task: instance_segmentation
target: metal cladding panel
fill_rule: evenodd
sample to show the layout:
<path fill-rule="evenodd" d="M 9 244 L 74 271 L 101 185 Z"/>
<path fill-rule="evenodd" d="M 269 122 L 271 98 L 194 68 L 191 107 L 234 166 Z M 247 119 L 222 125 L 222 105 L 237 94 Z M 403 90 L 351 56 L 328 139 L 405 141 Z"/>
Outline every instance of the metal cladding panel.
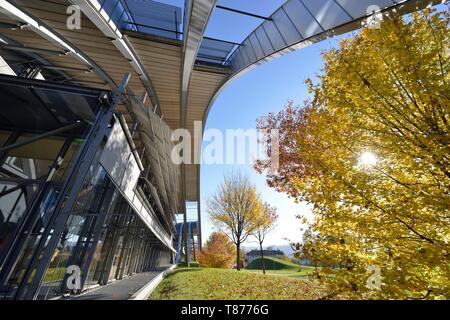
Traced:
<path fill-rule="evenodd" d="M 271 19 L 263 22 L 245 39 L 240 47 L 229 57 L 229 65 L 231 72 L 230 78 L 233 78 L 236 74 L 250 66 L 262 61 L 266 61 L 272 58 L 325 39 L 332 36 L 352 31 L 360 28 L 363 20 L 378 11 L 394 11 L 398 14 L 405 14 L 416 11 L 427 6 L 439 4 L 441 0 L 315 0 L 287 0 L 281 7 L 272 14 Z M 255 36 L 258 40 L 265 55 L 261 56 L 261 52 L 255 45 Z"/>
<path fill-rule="evenodd" d="M 237 52 L 235 52 L 234 56 L 233 67 L 236 69 L 240 69 L 244 67 L 245 67 L 245 63 L 244 63 L 242 55 Z M 241 49 L 241 47 L 240 47 L 235 51 L 240 51 Z"/>
<path fill-rule="evenodd" d="M 161 124 L 162 120 L 158 118 L 154 113 L 150 113 L 150 120 L 157 152 L 155 155 L 157 159 L 154 164 L 154 171 L 157 182 L 157 186 L 159 191 L 162 196 L 163 201 L 166 212 L 173 213 L 170 204 L 169 198 L 170 190 L 167 181 L 167 169 L 165 159 L 164 144 L 161 129 Z"/>
<path fill-rule="evenodd" d="M 160 201 L 157 190 L 153 184 L 149 183 L 150 191 L 154 200 L 155 200 L 157 206 L 161 213 L 165 212 Z"/>
<path fill-rule="evenodd" d="M 245 44 L 241 44 L 241 45 L 236 53 L 239 57 L 242 62 L 242 63 L 244 66 L 248 65 L 251 61 L 245 48 Z"/>
<path fill-rule="evenodd" d="M 285 10 L 303 37 L 304 38 L 308 38 L 322 31 L 322 29 L 313 16 L 309 13 L 301 2 L 297 0 L 298 1 L 290 1 L 285 4 Z"/>
<path fill-rule="evenodd" d="M 275 51 L 281 49 L 287 45 L 282 35 L 279 30 L 274 23 L 275 22 L 269 21 L 265 21 L 263 24 L 263 28 L 264 28 L 267 34 L 270 39 Z"/>
<path fill-rule="evenodd" d="M 302 0 L 305 5 L 311 13 L 324 29 L 331 29 L 343 24 L 352 20 L 352 19 L 335 1 L 325 0 Z"/>
<path fill-rule="evenodd" d="M 245 52 L 250 60 L 251 61 L 252 61 L 258 58 L 257 57 L 255 51 L 254 51 L 251 43 L 248 37 L 243 43 Z"/>
<path fill-rule="evenodd" d="M 110 134 L 99 161 L 115 183 L 128 198 L 132 200 L 134 193 L 134 187 L 135 187 L 140 174 L 139 167 L 134 157 L 121 125 L 117 119 Z"/>
<path fill-rule="evenodd" d="M 134 112 L 139 122 L 140 133 L 143 144 L 145 147 L 145 152 L 146 158 L 149 162 L 150 180 L 155 179 L 150 183 L 154 183 L 157 190 L 158 197 L 158 201 L 163 209 L 164 214 L 169 216 L 174 213 L 179 212 L 178 205 L 174 206 L 171 195 L 177 191 L 170 184 L 170 173 L 167 167 L 166 139 L 165 134 L 170 131 L 168 125 L 153 112 L 149 112 L 137 104 L 133 104 Z"/>
<path fill-rule="evenodd" d="M 177 172 L 180 168 L 174 164 L 171 160 L 171 152 L 173 147 L 173 143 L 171 141 L 172 130 L 167 125 L 163 124 L 164 133 L 166 150 L 166 159 L 168 160 L 168 164 L 170 184 L 170 188 L 172 191 L 171 201 L 173 205 L 175 212 L 179 202 L 178 197 L 179 186 L 177 182 L 178 181 L 177 176 Z"/>
<path fill-rule="evenodd" d="M 165 189 L 166 187 L 166 191 L 168 198 L 168 204 L 170 208 L 170 213 L 175 213 L 176 211 L 177 210 L 173 207 L 173 203 L 171 200 L 171 196 L 173 191 L 170 185 L 170 172 L 168 166 L 168 162 L 171 159 L 167 159 L 166 148 L 163 127 L 163 123 L 164 122 L 160 121 L 159 129 L 162 139 L 160 143 L 160 162 L 162 167 Z"/>
<path fill-rule="evenodd" d="M 301 35 L 286 13 L 284 8 L 280 8 L 272 17 L 273 21 L 276 25 L 277 28 L 280 32 L 287 45 L 290 45 L 302 39 Z"/>
<path fill-rule="evenodd" d="M 264 53 L 261 45 L 259 42 L 258 38 L 257 38 L 255 33 L 252 33 L 249 37 L 249 39 L 252 45 L 252 47 L 257 57 L 257 59 L 260 59 L 264 57 Z"/>
<path fill-rule="evenodd" d="M 267 55 L 271 53 L 274 49 L 270 41 L 270 40 L 265 32 L 262 28 L 259 28 L 255 30 L 255 34 L 258 39 L 259 42 L 265 55 Z"/>

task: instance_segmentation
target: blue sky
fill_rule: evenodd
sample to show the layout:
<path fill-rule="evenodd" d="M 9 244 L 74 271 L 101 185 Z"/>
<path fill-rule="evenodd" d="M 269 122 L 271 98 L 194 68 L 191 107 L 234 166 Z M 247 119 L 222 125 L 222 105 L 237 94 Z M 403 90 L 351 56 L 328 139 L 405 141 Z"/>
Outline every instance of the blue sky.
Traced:
<path fill-rule="evenodd" d="M 215 102 L 209 115 L 205 129 L 213 128 L 218 129 L 225 133 L 226 129 L 245 129 L 256 128 L 256 119 L 271 112 L 278 112 L 290 100 L 300 103 L 307 97 L 307 89 L 304 83 L 307 78 L 315 76 L 323 68 L 323 62 L 320 53 L 336 44 L 337 40 L 329 40 L 284 56 L 262 65 L 248 72 L 228 85 Z M 275 191 L 266 185 L 265 178 L 254 171 L 251 165 L 202 165 L 201 167 L 201 200 L 203 237 L 204 241 L 214 229 L 206 214 L 206 200 L 217 188 L 225 174 L 233 170 L 240 170 L 248 175 L 255 184 L 263 200 L 268 202 L 277 207 L 280 218 L 277 227 L 267 238 L 265 245 L 283 245 L 288 243 L 285 238 L 295 241 L 301 240 L 301 224 L 295 215 L 310 213 L 310 207 L 303 203 L 297 204 L 286 195 Z M 242 16 L 216 9 L 212 16 L 206 32 L 207 36 L 238 42 L 242 41 L 261 21 L 257 19 Z M 271 14 L 284 0 L 254 0 L 248 1 L 229 0 L 220 2 L 220 4 L 265 16 Z"/>
<path fill-rule="evenodd" d="M 216 100 L 211 110 L 206 125 L 206 130 L 211 128 L 218 129 L 225 133 L 225 129 L 248 129 L 255 128 L 257 119 L 271 112 L 279 112 L 290 99 L 299 104 L 308 97 L 305 79 L 314 78 L 323 68 L 322 52 L 336 46 L 338 41 L 342 37 L 332 38 L 276 59 L 262 65 L 248 72 L 228 85 Z M 300 221 L 295 217 L 299 214 L 310 215 L 311 207 L 304 203 L 298 204 L 284 194 L 278 193 L 266 185 L 265 177 L 257 174 L 250 165 L 210 165 L 202 164 L 201 169 L 201 200 L 203 239 L 205 241 L 214 228 L 208 218 L 206 210 L 206 200 L 217 188 L 223 179 L 224 174 L 237 170 L 241 171 L 247 174 L 255 184 L 263 200 L 268 202 L 277 207 L 280 218 L 277 227 L 267 238 L 265 245 L 284 245 L 289 243 L 285 239 L 296 241 L 301 240 Z M 242 42 L 246 36 L 260 24 L 261 20 L 217 9 L 212 14 L 205 36 L 236 42 Z M 285 1 L 283 0 L 220 0 L 218 4 L 264 16 L 269 15 Z M 184 0 L 162 0 L 161 2 L 182 6 Z M 189 218 L 195 219 L 195 214 L 188 212 Z"/>
<path fill-rule="evenodd" d="M 325 41 L 281 57 L 256 68 L 238 78 L 226 87 L 213 105 L 206 124 L 206 130 L 211 128 L 218 129 L 225 133 L 225 129 L 250 129 L 256 127 L 256 119 L 269 113 L 279 111 L 290 100 L 300 103 L 308 97 L 305 82 L 306 78 L 311 78 L 321 71 L 323 64 L 321 52 L 336 45 L 337 39 Z M 224 174 L 234 170 L 239 170 L 247 174 L 255 184 L 263 200 L 277 207 L 280 218 L 276 228 L 267 238 L 265 245 L 283 245 L 288 244 L 286 238 L 295 241 L 301 240 L 300 221 L 295 217 L 299 214 L 310 214 L 310 206 L 303 203 L 297 204 L 285 194 L 278 193 L 266 185 L 265 177 L 256 173 L 250 164 L 246 165 L 210 165 L 202 164 L 201 169 L 201 201 L 203 240 L 205 241 L 214 228 L 208 218 L 206 210 L 206 199 L 216 190 L 223 179 Z M 236 42 L 242 42 L 246 36 L 260 24 L 262 20 L 217 9 L 212 14 L 205 36 Z M 268 16 L 285 1 L 283 0 L 220 0 L 218 4 L 264 16 Z M 165 0 L 161 2 L 180 6 L 183 0 Z M 189 219 L 195 219 L 195 212 L 188 210 Z"/>
<path fill-rule="evenodd" d="M 321 52 L 336 45 L 337 39 L 325 41 L 281 57 L 256 68 L 238 78 L 226 87 L 214 103 L 208 118 L 205 129 L 220 129 L 224 134 L 226 129 L 248 129 L 255 128 L 257 119 L 271 112 L 276 112 L 281 110 L 290 99 L 300 103 L 308 97 L 305 82 L 306 78 L 311 78 L 321 71 L 323 64 Z M 239 170 L 247 174 L 255 185 L 263 200 L 278 208 L 279 217 L 276 229 L 266 238 L 265 246 L 289 244 L 286 238 L 293 241 L 301 240 L 300 221 L 295 217 L 299 214 L 310 214 L 311 207 L 304 203 L 297 204 L 285 194 L 279 193 L 270 188 L 266 184 L 265 177 L 256 173 L 251 164 L 243 165 L 210 165 L 202 164 L 201 169 L 201 202 L 203 241 L 205 241 L 214 228 L 208 217 L 206 210 L 206 200 L 212 193 L 216 191 L 225 174 L 231 171 Z M 259 19 L 217 9 L 212 14 L 205 36 L 239 43 L 263 21 Z M 285 0 L 219 0 L 219 4 L 225 6 L 249 12 L 263 16 L 270 16 Z M 162 2 L 183 7 L 184 0 L 162 0 Z M 196 215 L 194 210 L 188 210 L 188 219 L 195 219 Z M 254 245 L 249 241 L 246 245 Z"/>
<path fill-rule="evenodd" d="M 215 102 L 210 113 L 205 128 L 216 128 L 223 132 L 227 129 L 243 129 L 256 128 L 256 119 L 271 112 L 278 112 L 290 100 L 300 103 L 308 97 L 307 88 L 304 83 L 307 78 L 315 76 L 323 68 L 323 61 L 320 53 L 336 44 L 336 40 L 328 40 L 289 54 L 262 65 L 243 75 L 227 86 Z M 267 238 L 266 245 L 276 245 L 287 244 L 286 238 L 293 240 L 300 240 L 301 234 L 299 230 L 301 226 L 299 220 L 294 217 L 298 214 L 306 214 L 310 212 L 310 208 L 305 204 L 297 204 L 285 195 L 274 191 L 266 185 L 265 178 L 254 171 L 251 165 L 201 165 L 201 205 L 203 221 L 203 233 L 205 239 L 214 229 L 207 216 L 205 200 L 215 191 L 226 173 L 236 169 L 246 173 L 256 185 L 262 199 L 277 207 L 280 218 L 277 227 Z"/>
<path fill-rule="evenodd" d="M 220 129 L 224 134 L 226 129 L 250 129 L 256 127 L 256 119 L 269 113 L 279 111 L 290 100 L 300 103 L 308 97 L 305 79 L 314 77 L 323 68 L 323 62 L 320 53 L 324 50 L 336 45 L 337 40 L 327 40 L 320 43 L 289 54 L 262 65 L 239 77 L 226 87 L 214 103 L 208 118 L 205 129 Z M 216 191 L 225 174 L 231 171 L 239 170 L 247 174 L 255 185 L 263 200 L 278 208 L 279 221 L 274 231 L 266 238 L 265 246 L 289 244 L 286 238 L 293 241 L 301 240 L 300 221 L 295 217 L 299 214 L 310 214 L 310 206 L 304 203 L 297 204 L 285 194 L 279 193 L 270 188 L 266 184 L 265 177 L 256 173 L 251 164 L 243 165 L 210 165 L 202 164 L 201 169 L 201 202 L 203 241 L 205 241 L 214 228 L 208 217 L 206 210 L 206 200 L 212 193 Z M 260 19 L 254 18 L 216 9 L 212 15 L 205 34 L 207 36 L 240 43 L 253 30 L 261 23 Z M 285 1 L 283 0 L 220 0 L 218 4 L 264 16 L 269 15 Z M 180 6 L 184 2 L 180 0 L 165 0 L 161 2 Z M 195 219 L 195 211 L 188 209 L 188 219 Z M 255 244 L 248 241 L 247 245 Z"/>

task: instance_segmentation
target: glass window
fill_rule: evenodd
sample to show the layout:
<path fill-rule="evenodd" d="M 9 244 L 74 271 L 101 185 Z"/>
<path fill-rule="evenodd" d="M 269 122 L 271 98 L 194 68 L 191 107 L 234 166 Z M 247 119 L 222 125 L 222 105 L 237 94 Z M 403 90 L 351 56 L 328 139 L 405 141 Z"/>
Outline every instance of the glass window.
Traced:
<path fill-rule="evenodd" d="M 43 139 L 9 151 L 0 164 L 0 258 L 2 260 L 12 240 L 16 237 L 16 233 L 31 209 L 34 202 L 40 191 L 46 187 L 43 184 L 65 141 L 62 137 L 51 137 Z M 48 207 L 52 200 L 51 194 L 55 195 L 56 190 L 49 187 L 46 200 L 41 204 Z M 33 136 L 27 134 L 18 138 L 17 142 L 24 142 Z M 8 136 L 5 134 L 1 134 L 2 139 Z"/>
<path fill-rule="evenodd" d="M 56 248 L 44 277 L 43 283 L 39 291 L 39 299 L 46 299 L 61 295 L 67 290 L 65 280 L 67 268 L 73 264 L 82 270 L 89 256 L 90 249 L 94 246 L 95 231 L 98 224 L 101 220 L 99 216 L 107 213 L 102 211 L 104 201 L 108 202 L 112 199 L 106 199 L 111 182 L 101 166 L 97 164 L 96 169 L 92 170 L 93 174 L 88 176 L 77 198 L 77 206 L 73 209 Z"/>
<path fill-rule="evenodd" d="M 11 239 L 18 238 L 24 241 L 17 244 L 17 248 L 21 248 L 13 270 L 10 275 L 1 286 L 2 292 L 6 292 L 8 296 L 13 296 L 21 283 L 35 250 L 48 226 L 61 190 L 63 183 L 69 168 L 73 165 L 72 160 L 81 145 L 75 141 L 65 140 L 60 137 L 50 137 L 10 151 L 1 167 L 0 178 L 0 259 L 5 254 Z M 20 237 L 16 233 L 27 218 L 30 222 L 28 231 L 23 231 L 26 236 Z M 53 270 L 46 279 L 61 277 L 60 270 Z M 70 144 L 65 154 L 60 153 L 64 143 Z M 17 142 L 29 139 L 31 135 L 23 135 Z M 47 154 L 42 155 L 42 151 L 37 149 L 44 148 L 44 142 Z M 38 207 L 33 208 L 32 203 L 39 203 Z M 32 274 L 28 284 L 32 281 L 34 274 Z"/>

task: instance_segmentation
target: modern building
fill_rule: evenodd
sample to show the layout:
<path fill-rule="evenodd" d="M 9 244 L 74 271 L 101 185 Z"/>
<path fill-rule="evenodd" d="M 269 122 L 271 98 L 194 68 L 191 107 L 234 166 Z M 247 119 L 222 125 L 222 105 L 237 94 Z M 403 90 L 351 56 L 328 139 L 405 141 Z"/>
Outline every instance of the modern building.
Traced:
<path fill-rule="evenodd" d="M 205 122 L 214 100 L 228 83 L 253 67 L 273 58 L 332 36 L 358 29 L 368 17 L 386 12 L 404 14 L 442 1 L 407 0 L 288 0 L 267 17 L 218 5 L 215 0 L 185 0 L 184 9 L 149 0 L 0 0 L 0 299 L 52 299 L 68 293 L 77 294 L 89 288 L 131 275 L 175 263 L 177 246 L 185 246 L 185 259 L 189 257 L 187 228 L 198 231 L 198 243 L 201 247 L 199 164 L 176 164 L 171 159 L 174 142 L 171 137 L 175 129 L 184 128 L 192 132 L 192 142 L 201 142 L 201 134 L 195 134 L 194 121 Z M 204 33 L 213 10 L 225 10 L 233 14 L 259 19 L 262 23 L 241 43 L 205 37 Z M 176 214 L 186 215 L 186 202 L 195 203 L 199 218 L 194 225 L 186 222 L 176 228 Z M 194 160 L 198 155 L 194 148 L 190 156 Z"/>

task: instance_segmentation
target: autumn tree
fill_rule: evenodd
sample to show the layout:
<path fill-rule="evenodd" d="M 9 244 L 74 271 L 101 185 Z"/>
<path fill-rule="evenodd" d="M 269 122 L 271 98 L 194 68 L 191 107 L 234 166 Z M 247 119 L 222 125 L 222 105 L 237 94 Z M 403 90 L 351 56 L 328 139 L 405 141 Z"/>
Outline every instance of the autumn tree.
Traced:
<path fill-rule="evenodd" d="M 293 243 L 292 242 L 291 246 L 294 252 L 295 257 L 301 260 L 307 259 L 309 264 L 313 266 L 315 270 L 314 274 L 318 279 L 322 279 L 318 268 L 321 260 L 323 260 L 322 248 L 327 246 L 323 244 L 321 245 L 317 242 L 321 240 L 314 234 L 314 232 L 310 229 L 306 229 L 303 233 L 301 242 Z"/>
<path fill-rule="evenodd" d="M 248 177 L 240 173 L 232 173 L 225 176 L 223 183 L 219 187 L 217 192 L 210 197 L 207 202 L 207 211 L 213 224 L 220 230 L 229 236 L 231 240 L 236 246 L 236 254 L 237 270 L 239 271 L 241 266 L 240 259 L 241 244 L 246 241 L 249 236 L 260 226 L 263 206 L 255 187 L 250 181 Z"/>
<path fill-rule="evenodd" d="M 396 17 L 386 18 L 378 29 L 366 28 L 353 37 L 342 40 L 338 47 L 324 54 L 325 67 L 317 83 L 307 81 L 313 98 L 298 106 L 291 103 L 278 114 L 270 114 L 259 122 L 259 128 L 280 129 L 279 171 L 268 176 L 268 182 L 272 187 L 288 193 L 300 201 L 307 201 L 313 204 L 314 221 L 309 225 L 315 236 L 314 257 L 323 267 L 321 272 L 326 284 L 335 292 L 358 298 L 432 299 L 450 297 L 450 227 L 450 145 L 449 28 L 449 11 L 438 12 L 428 9 L 404 19 Z M 378 286 L 371 285 L 375 270 L 378 270 Z M 267 163 L 258 162 L 255 166 L 260 171 L 267 169 Z"/>
<path fill-rule="evenodd" d="M 278 217 L 277 211 L 275 207 L 270 206 L 268 203 L 264 203 L 263 211 L 260 217 L 259 216 L 260 222 L 260 226 L 254 231 L 253 235 L 256 239 L 259 245 L 262 264 L 263 270 L 263 274 L 266 273 L 264 256 L 263 243 L 268 233 L 272 231 L 276 224 Z"/>
<path fill-rule="evenodd" d="M 235 257 L 235 249 L 234 245 L 230 240 L 224 233 L 220 232 L 213 232 L 210 236 L 205 245 L 202 251 L 199 255 L 198 260 L 201 266 L 205 267 L 218 268 L 231 268 Z"/>

